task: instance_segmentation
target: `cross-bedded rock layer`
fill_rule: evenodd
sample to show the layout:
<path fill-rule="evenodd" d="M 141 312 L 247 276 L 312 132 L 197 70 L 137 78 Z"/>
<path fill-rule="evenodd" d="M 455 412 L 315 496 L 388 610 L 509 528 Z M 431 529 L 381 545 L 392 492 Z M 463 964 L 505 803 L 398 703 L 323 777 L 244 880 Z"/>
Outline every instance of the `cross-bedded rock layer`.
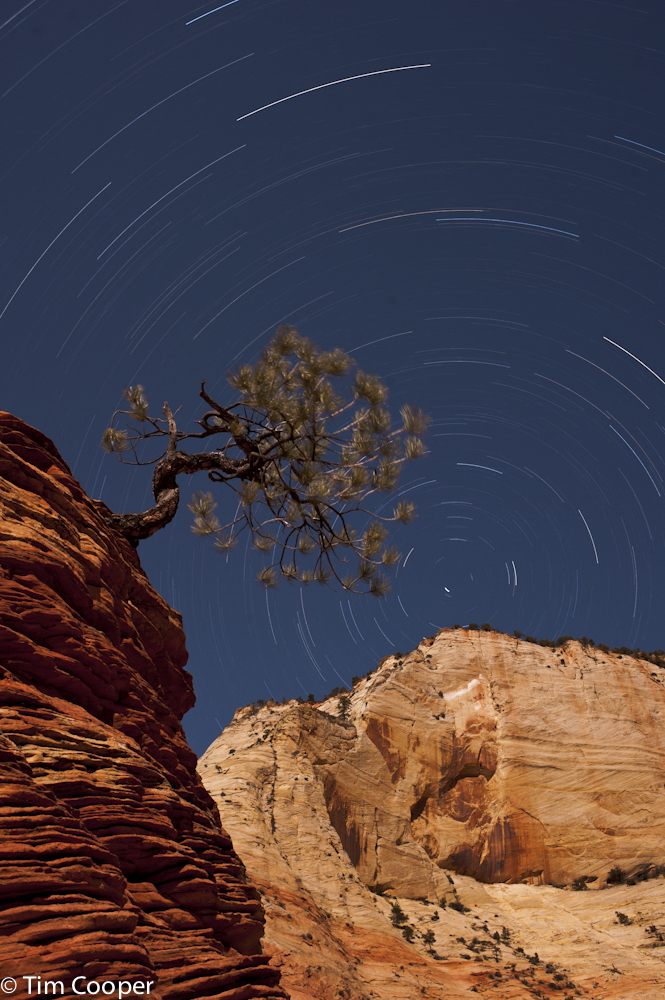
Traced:
<path fill-rule="evenodd" d="M 496 997 L 556 996 L 563 987 L 592 997 L 658 999 L 665 993 L 665 896 L 663 879 L 587 892 L 566 892 L 575 879 L 588 878 L 590 890 L 603 886 L 609 870 L 618 865 L 631 874 L 665 862 L 665 673 L 649 663 L 571 642 L 557 651 L 495 633 L 448 629 L 425 641 L 405 658 L 390 657 L 353 689 L 347 718 L 337 697 L 317 705 L 286 704 L 243 709 L 198 762 L 205 783 L 228 817 L 232 835 L 267 902 L 266 942 L 283 968 L 283 982 L 296 1000 L 378 997 L 405 1000 L 419 995 L 450 999 L 473 986 Z M 413 947 L 391 923 L 391 897 L 398 900 L 413 931 Z M 614 911 L 625 912 L 631 923 L 620 925 Z"/>
<path fill-rule="evenodd" d="M 73 977 L 157 981 L 150 994 L 163 1000 L 285 998 L 277 972 L 260 952 L 264 909 L 220 821 L 217 809 L 196 774 L 196 757 L 187 745 L 179 720 L 195 702 L 180 618 L 151 587 L 134 549 L 103 522 L 106 506 L 85 496 L 53 445 L 44 435 L 7 413 L 0 413 L 0 942 L 0 975 L 18 978 L 17 998 L 27 995 L 23 975 L 63 981 L 68 994 Z"/>

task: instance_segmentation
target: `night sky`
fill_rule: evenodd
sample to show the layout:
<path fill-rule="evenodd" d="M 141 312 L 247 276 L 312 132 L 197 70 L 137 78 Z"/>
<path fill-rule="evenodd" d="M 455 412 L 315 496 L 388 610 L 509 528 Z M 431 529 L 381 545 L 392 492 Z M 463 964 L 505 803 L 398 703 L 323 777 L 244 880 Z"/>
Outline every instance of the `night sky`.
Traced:
<path fill-rule="evenodd" d="M 162 0 L 3 0 L 1 17 L 1 405 L 50 436 L 87 492 L 120 513 L 151 507 L 151 467 L 131 468 L 101 450 L 99 442 L 126 385 L 141 383 L 156 416 L 167 399 L 185 430 L 207 409 L 198 396 L 201 381 L 222 404 L 235 401 L 224 373 L 256 358 L 282 320 L 326 348 L 341 347 L 387 382 L 394 415 L 405 402 L 420 405 L 432 416 L 426 457 L 406 467 L 398 492 L 418 504 L 418 520 L 391 533 L 403 554 L 386 600 L 297 584 L 266 592 L 254 579 L 263 557 L 242 544 L 227 557 L 193 534 L 186 503 L 196 489 L 214 489 L 222 517 L 236 501 L 227 486 L 181 476 L 182 507 L 171 525 L 138 546 L 142 563 L 155 587 L 182 614 L 199 703 L 184 720 L 192 748 L 203 752 L 239 706 L 260 698 L 323 695 L 442 627 L 476 621 L 549 639 L 565 634 L 648 650 L 664 646 L 665 550 L 665 251 L 665 5 L 662 0 L 440 0 L 339 2 L 235 0 L 220 6 Z"/>

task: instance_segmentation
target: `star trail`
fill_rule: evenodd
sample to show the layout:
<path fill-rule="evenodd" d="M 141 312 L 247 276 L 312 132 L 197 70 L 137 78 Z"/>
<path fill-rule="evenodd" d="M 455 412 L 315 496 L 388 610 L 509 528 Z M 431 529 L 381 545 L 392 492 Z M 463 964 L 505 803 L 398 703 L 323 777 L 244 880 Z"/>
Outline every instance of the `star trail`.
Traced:
<path fill-rule="evenodd" d="M 327 350 L 340 346 L 388 384 L 393 415 L 406 403 L 422 407 L 431 417 L 426 456 L 406 469 L 395 494 L 417 502 L 417 519 L 390 534 L 402 553 L 384 602 L 312 585 L 265 591 L 254 579 L 263 557 L 246 544 L 223 556 L 191 532 L 186 500 L 209 481 L 181 476 L 182 505 L 172 525 L 139 544 L 139 557 L 154 586 L 182 614 L 199 703 L 185 719 L 190 744 L 201 752 L 241 705 L 264 697 L 321 696 L 443 626 L 483 622 L 543 638 L 586 635 L 611 646 L 662 648 L 665 593 L 665 435 L 664 186 L 665 10 L 659 0 L 620 4 L 550 0 L 445 0 L 424 6 L 367 0 L 325 5 L 299 0 L 232 0 L 219 6 L 168 0 L 79 0 L 20 3 L 2 11 L 0 89 L 3 116 L 0 317 L 2 406 L 50 436 L 86 491 L 119 513 L 150 507 L 152 466 L 125 467 L 98 446 L 125 385 L 141 383 L 155 415 L 167 399 L 184 431 L 203 413 L 198 395 L 201 381 L 219 402 L 233 402 L 225 372 L 256 359 L 279 323 L 288 321 Z M 231 520 L 237 498 L 214 483 L 220 510 Z M 375 508 L 389 510 L 394 498 L 380 497 Z"/>

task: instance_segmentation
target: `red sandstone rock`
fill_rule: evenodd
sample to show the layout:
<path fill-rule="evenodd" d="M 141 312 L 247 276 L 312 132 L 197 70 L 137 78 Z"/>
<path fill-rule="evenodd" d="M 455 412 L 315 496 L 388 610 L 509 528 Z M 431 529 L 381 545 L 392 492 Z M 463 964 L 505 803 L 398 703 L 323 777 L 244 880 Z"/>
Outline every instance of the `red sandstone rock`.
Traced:
<path fill-rule="evenodd" d="M 0 413 L 0 940 L 0 976 L 14 976 L 20 984 L 14 997 L 28 996 L 24 975 L 63 980 L 68 996 L 72 977 L 157 981 L 150 995 L 163 1000 L 285 998 L 277 971 L 259 951 L 264 919 L 260 899 L 220 822 L 217 809 L 196 774 L 196 757 L 187 745 L 179 719 L 195 702 L 180 618 L 151 587 L 133 547 L 104 524 L 105 505 L 87 498 L 46 436 L 9 414 Z"/>

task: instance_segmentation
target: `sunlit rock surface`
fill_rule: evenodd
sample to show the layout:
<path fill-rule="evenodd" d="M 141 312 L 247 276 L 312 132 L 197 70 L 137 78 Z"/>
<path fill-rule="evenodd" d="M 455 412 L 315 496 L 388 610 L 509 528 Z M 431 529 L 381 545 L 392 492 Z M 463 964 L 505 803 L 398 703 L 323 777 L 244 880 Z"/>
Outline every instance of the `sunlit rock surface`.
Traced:
<path fill-rule="evenodd" d="M 263 890 L 267 916 L 266 947 L 283 971 L 283 984 L 296 999 L 456 997 L 471 989 L 506 998 L 580 990 L 582 995 L 655 1000 L 665 995 L 665 884 L 661 878 L 605 889 L 607 873 L 617 864 L 631 874 L 665 863 L 665 695 L 659 670 L 646 662 L 570 643 L 557 651 L 495 633 L 445 629 L 402 659 L 390 657 L 354 688 L 346 720 L 336 697 L 315 706 L 295 703 L 243 709 L 199 761 L 199 770 L 255 882 Z M 411 945 L 391 922 L 392 901 L 398 900 L 414 933 Z M 586 878 L 590 891 L 570 891 L 574 879 Z M 621 923 L 614 911 L 625 913 L 630 923 Z"/>
<path fill-rule="evenodd" d="M 44 435 L 8 414 L 0 415 L 0 975 L 20 979 L 16 997 L 26 996 L 27 984 L 19 977 L 31 975 L 63 981 L 68 992 L 72 977 L 157 981 L 150 995 L 167 1000 L 283 998 L 277 972 L 260 952 L 264 917 L 259 897 L 220 822 L 217 810 L 196 774 L 196 757 L 187 745 L 179 720 L 194 700 L 180 618 L 151 587 L 133 548 L 104 524 L 105 506 L 84 495 L 52 444 Z"/>

